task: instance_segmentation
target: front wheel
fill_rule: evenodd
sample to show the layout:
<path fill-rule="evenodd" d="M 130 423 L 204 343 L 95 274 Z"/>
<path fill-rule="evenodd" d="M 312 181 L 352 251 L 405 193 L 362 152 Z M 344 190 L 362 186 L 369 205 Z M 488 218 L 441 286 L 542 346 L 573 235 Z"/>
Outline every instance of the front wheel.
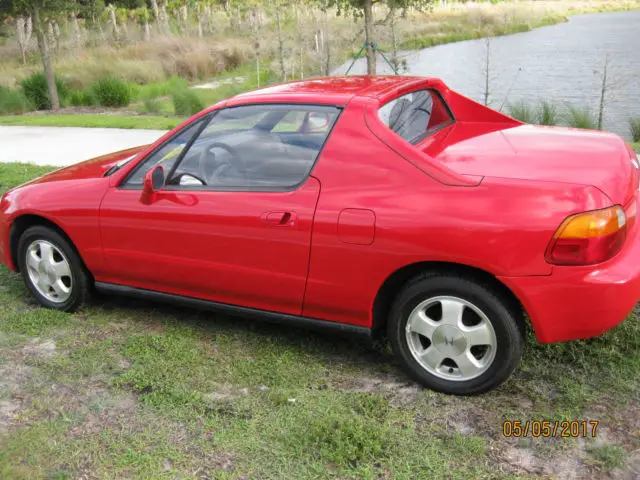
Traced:
<path fill-rule="evenodd" d="M 69 242 L 53 229 L 41 226 L 34 226 L 27 229 L 20 238 L 18 245 L 18 261 L 20 270 L 26 286 L 43 306 L 63 311 L 74 311 L 84 302 L 88 295 L 90 281 L 81 259 Z"/>
<path fill-rule="evenodd" d="M 453 274 L 441 274 L 430 271 L 415 279 L 400 293 L 393 306 L 388 324 L 388 332 L 394 352 L 409 375 L 426 387 L 439 392 L 462 395 L 482 393 L 494 388 L 506 380 L 516 367 L 522 354 L 524 340 L 519 316 L 509 301 L 493 290 L 473 280 Z"/>

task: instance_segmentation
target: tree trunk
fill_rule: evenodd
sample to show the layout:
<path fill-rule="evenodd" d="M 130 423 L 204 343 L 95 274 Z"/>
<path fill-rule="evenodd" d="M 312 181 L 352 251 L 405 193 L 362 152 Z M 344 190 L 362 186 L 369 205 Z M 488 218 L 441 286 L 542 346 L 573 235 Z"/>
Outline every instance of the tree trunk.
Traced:
<path fill-rule="evenodd" d="M 161 30 L 160 19 L 160 15 L 157 0 L 150 0 L 151 4 L 151 6 L 158 30 Z"/>
<path fill-rule="evenodd" d="M 48 90 L 51 103 L 51 107 L 54 111 L 59 110 L 60 106 L 57 89 L 55 81 L 55 75 L 50 55 L 45 36 L 44 27 L 40 16 L 40 12 L 38 8 L 34 8 L 33 13 L 33 20 L 38 46 L 40 53 L 47 82 Z"/>
<path fill-rule="evenodd" d="M 373 13 L 372 8 L 373 0 L 364 0 L 364 9 L 365 31 L 366 54 L 367 62 L 367 75 L 376 75 L 376 54 L 373 43 Z"/>
<path fill-rule="evenodd" d="M 283 43 L 282 32 L 280 14 L 279 7 L 280 7 L 278 2 L 276 2 L 275 7 L 275 12 L 277 27 L 278 47 L 278 51 L 280 71 L 280 79 L 284 82 L 286 74 L 284 62 L 284 45 Z"/>

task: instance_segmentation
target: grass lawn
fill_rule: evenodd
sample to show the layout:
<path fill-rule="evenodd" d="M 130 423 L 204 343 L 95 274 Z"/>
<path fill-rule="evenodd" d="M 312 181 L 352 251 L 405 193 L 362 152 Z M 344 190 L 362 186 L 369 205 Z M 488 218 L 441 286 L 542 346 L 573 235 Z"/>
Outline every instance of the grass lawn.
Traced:
<path fill-rule="evenodd" d="M 495 392 L 475 397 L 452 397 L 420 389 L 402 374 L 385 344 L 374 347 L 337 336 L 327 336 L 215 314 L 119 298 L 99 297 L 74 315 L 39 308 L 29 296 L 19 276 L 0 267 L 0 478 L 14 479 L 57 478 L 209 478 L 224 479 L 337 478 L 372 479 L 573 477 L 578 478 L 634 478 L 640 468 L 640 322 L 635 314 L 614 330 L 594 340 L 541 346 L 530 335 L 522 364 L 513 378 Z M 600 420 L 596 438 L 504 438 L 503 420 Z M 0 191 L 45 172 L 45 167 L 0 164 Z"/>
<path fill-rule="evenodd" d="M 48 115 L 14 115 L 0 116 L 0 125 L 35 126 L 83 127 L 106 128 L 141 129 L 156 129 L 161 130 L 172 129 L 184 120 L 184 118 L 153 116 L 129 116 L 113 114 L 106 115 L 98 114 L 68 114 Z"/>
<path fill-rule="evenodd" d="M 631 143 L 632 146 L 636 152 L 640 153 L 640 142 L 635 142 L 637 143 Z"/>

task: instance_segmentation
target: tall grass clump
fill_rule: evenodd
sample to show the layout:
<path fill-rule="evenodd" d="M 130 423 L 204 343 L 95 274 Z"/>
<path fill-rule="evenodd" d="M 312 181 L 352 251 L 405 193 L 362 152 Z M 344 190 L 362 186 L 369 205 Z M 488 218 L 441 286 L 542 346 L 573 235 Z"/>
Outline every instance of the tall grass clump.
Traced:
<path fill-rule="evenodd" d="M 130 104 L 132 97 L 132 89 L 128 83 L 116 77 L 111 76 L 107 76 L 102 78 L 90 87 L 91 93 L 99 105 L 109 107 L 122 107 Z"/>
<path fill-rule="evenodd" d="M 72 106 L 93 106 L 99 104 L 96 98 L 91 90 L 73 90 L 70 94 L 68 100 L 68 104 Z"/>
<path fill-rule="evenodd" d="M 175 114 L 181 116 L 190 116 L 204 109 L 205 106 L 202 100 L 196 92 L 186 86 L 178 86 L 172 90 L 171 95 Z"/>
<path fill-rule="evenodd" d="M 34 109 L 33 106 L 21 90 L 13 89 L 8 87 L 0 86 L 0 114 L 10 114 L 23 113 Z"/>
<path fill-rule="evenodd" d="M 24 95 L 33 105 L 38 110 L 47 110 L 51 109 L 51 105 L 46 78 L 43 72 L 36 72 L 25 78 L 20 82 L 20 86 Z M 55 81 L 61 106 L 65 104 L 70 92 L 67 83 L 61 78 L 56 76 Z"/>
<path fill-rule="evenodd" d="M 511 117 L 526 123 L 535 123 L 535 117 L 536 117 L 534 109 L 523 101 L 519 102 L 508 106 L 508 111 Z"/>
<path fill-rule="evenodd" d="M 584 129 L 589 129 L 593 130 L 597 129 L 597 124 L 591 112 L 588 108 L 582 108 L 573 106 L 569 106 L 567 116 L 567 125 L 570 127 Z"/>
<path fill-rule="evenodd" d="M 547 125 L 549 126 L 558 125 L 559 121 L 559 116 L 557 110 L 556 105 L 548 101 L 544 100 L 538 105 L 536 123 L 540 125 Z"/>
<path fill-rule="evenodd" d="M 629 119 L 629 124 L 631 136 L 634 143 L 640 142 L 640 117 L 633 117 Z"/>

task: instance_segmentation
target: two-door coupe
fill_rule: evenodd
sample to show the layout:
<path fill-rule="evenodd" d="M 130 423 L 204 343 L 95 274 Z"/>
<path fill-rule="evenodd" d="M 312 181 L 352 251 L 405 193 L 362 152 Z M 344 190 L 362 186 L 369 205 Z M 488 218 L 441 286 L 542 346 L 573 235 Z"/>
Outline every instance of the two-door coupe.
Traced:
<path fill-rule="evenodd" d="M 199 113 L 151 145 L 113 154 L 58 170 L 5 193 L 0 202 L 0 260 L 20 274 L 41 305 L 65 311 L 76 309 L 92 290 L 129 294 L 287 321 L 294 325 L 335 327 L 339 331 L 387 335 L 401 364 L 412 377 L 431 389 L 460 395 L 487 391 L 507 379 L 520 359 L 528 321 L 540 342 L 555 342 L 597 336 L 624 320 L 640 297 L 640 243 L 635 219 L 639 176 L 635 153 L 615 134 L 526 125 L 453 92 L 440 80 L 414 77 L 350 76 L 293 82 L 236 96 Z"/>

